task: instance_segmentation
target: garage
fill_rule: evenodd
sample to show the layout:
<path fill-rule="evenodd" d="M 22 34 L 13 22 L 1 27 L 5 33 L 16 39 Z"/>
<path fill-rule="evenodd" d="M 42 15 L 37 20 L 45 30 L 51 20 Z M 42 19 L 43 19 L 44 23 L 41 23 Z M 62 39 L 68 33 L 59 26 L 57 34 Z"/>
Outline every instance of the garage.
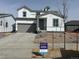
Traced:
<path fill-rule="evenodd" d="M 18 23 L 18 32 L 35 32 L 36 30 L 36 24 L 30 24 Z"/>

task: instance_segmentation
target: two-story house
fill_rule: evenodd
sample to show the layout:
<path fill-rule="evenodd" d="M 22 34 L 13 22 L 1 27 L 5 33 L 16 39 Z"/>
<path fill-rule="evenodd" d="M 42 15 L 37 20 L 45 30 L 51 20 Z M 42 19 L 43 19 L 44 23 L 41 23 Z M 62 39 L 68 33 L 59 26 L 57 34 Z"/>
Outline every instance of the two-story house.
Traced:
<path fill-rule="evenodd" d="M 18 9 L 17 8 L 17 13 L 18 15 L 16 19 L 16 31 L 19 32 L 29 32 L 42 31 L 50 31 L 63 32 L 64 30 L 64 21 L 61 15 L 54 11 L 40 10 L 33 10 L 25 6 L 22 7 Z"/>

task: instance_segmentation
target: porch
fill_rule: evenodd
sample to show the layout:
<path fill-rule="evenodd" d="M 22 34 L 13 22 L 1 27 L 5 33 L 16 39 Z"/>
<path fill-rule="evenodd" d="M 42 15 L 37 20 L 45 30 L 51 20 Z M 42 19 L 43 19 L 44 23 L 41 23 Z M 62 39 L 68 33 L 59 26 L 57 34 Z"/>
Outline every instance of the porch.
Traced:
<path fill-rule="evenodd" d="M 47 28 L 47 19 L 45 18 L 41 18 L 37 20 L 37 32 L 46 32 Z"/>

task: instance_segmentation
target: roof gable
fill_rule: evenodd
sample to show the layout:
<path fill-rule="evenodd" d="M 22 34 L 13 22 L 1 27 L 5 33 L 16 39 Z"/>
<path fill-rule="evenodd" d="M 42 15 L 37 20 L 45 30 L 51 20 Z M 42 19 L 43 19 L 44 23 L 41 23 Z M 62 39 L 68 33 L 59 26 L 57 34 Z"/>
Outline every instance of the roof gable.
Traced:
<path fill-rule="evenodd" d="M 28 11 L 33 11 L 31 9 L 25 6 L 23 6 L 17 9 L 17 11 L 18 11 L 24 8 L 25 9 L 30 10 Z"/>
<path fill-rule="evenodd" d="M 60 13 L 56 13 L 53 11 L 47 11 L 49 12 L 45 12 L 45 14 L 41 14 L 40 16 L 44 16 L 50 14 L 63 18 L 63 15 L 58 14 Z"/>
<path fill-rule="evenodd" d="M 40 13 L 42 12 L 45 13 L 39 16 L 49 15 L 47 14 L 52 14 L 60 17 L 63 18 L 63 15 L 59 14 L 59 12 L 57 11 L 50 11 L 38 10 L 33 10 L 27 7 L 28 6 L 24 6 L 22 7 L 17 9 L 17 11 L 22 10 L 20 9 L 24 8 L 32 12 L 37 12 L 35 13 L 39 12 Z"/>

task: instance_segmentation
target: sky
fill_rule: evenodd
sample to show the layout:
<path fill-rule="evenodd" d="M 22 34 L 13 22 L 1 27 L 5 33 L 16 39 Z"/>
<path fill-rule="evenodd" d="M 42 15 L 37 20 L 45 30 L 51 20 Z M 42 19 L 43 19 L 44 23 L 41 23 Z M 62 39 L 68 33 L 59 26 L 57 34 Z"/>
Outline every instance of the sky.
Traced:
<path fill-rule="evenodd" d="M 0 0 L 0 13 L 6 13 L 13 14 L 16 18 L 17 16 L 17 9 L 23 6 L 26 6 L 34 10 L 40 10 L 44 8 L 46 6 L 50 6 L 50 10 L 58 10 L 58 9 L 62 10 L 62 0 Z M 79 0 L 69 0 L 67 1 L 68 15 L 68 20 L 79 20 Z"/>

